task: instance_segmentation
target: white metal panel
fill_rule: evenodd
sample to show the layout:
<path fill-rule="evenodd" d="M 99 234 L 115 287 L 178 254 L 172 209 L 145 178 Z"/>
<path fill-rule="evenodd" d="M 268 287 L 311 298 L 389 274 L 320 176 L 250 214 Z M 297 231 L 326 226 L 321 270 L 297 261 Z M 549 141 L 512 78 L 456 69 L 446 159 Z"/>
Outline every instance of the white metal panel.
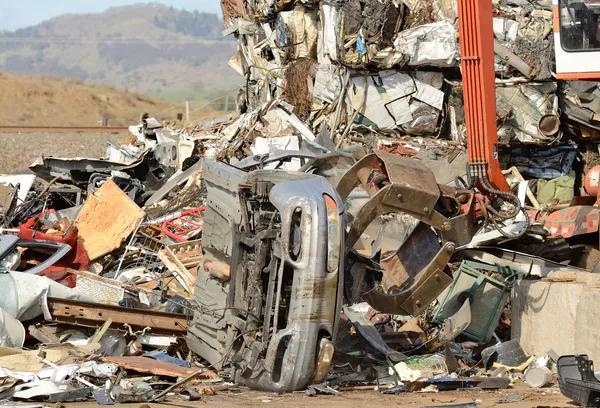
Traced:
<path fill-rule="evenodd" d="M 598 73 L 598 77 L 600 78 L 600 49 L 595 51 L 575 52 L 568 52 L 563 49 L 561 45 L 560 36 L 560 32 L 555 32 L 554 35 L 556 66 L 556 73 L 560 80 L 560 74 L 589 74 L 587 75 L 582 75 L 581 80 L 593 73 Z M 570 79 L 577 79 L 575 78 L 567 78 Z"/>

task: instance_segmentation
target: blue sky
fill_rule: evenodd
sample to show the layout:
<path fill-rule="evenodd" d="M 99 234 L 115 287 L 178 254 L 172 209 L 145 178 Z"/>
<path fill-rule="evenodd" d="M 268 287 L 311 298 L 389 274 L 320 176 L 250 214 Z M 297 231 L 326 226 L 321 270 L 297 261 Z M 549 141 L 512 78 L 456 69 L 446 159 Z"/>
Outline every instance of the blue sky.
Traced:
<path fill-rule="evenodd" d="M 24 27 L 34 25 L 55 16 L 67 13 L 88 13 L 101 12 L 110 7 L 126 5 L 147 2 L 142 0 L 137 1 L 135 0 L 22 0 L 16 1 L 0 0 L 0 30 L 13 30 Z M 196 10 L 216 13 L 220 13 L 220 0 L 156 0 L 162 3 L 178 8 L 184 8 L 191 11 Z"/>

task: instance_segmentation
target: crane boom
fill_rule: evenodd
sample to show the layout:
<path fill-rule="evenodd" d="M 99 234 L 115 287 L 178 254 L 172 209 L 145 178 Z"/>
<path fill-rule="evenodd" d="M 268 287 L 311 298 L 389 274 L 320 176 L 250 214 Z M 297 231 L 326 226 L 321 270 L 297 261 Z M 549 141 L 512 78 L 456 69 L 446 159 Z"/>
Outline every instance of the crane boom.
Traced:
<path fill-rule="evenodd" d="M 490 188 L 506 192 L 510 190 L 502 173 L 498 159 L 498 143 L 496 123 L 496 108 L 493 25 L 492 0 L 458 0 L 458 10 L 461 64 L 463 80 L 464 103 L 468 148 L 469 173 L 475 185 L 479 186 L 481 190 L 489 191 Z"/>

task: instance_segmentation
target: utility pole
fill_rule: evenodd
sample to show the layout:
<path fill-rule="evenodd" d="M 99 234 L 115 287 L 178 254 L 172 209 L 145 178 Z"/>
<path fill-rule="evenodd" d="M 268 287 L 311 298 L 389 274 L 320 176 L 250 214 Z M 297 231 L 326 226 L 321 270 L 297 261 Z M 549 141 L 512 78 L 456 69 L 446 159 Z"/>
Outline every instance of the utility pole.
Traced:
<path fill-rule="evenodd" d="M 186 100 L 185 105 L 186 103 L 186 122 L 188 122 L 188 124 L 190 120 L 189 115 L 189 101 Z"/>

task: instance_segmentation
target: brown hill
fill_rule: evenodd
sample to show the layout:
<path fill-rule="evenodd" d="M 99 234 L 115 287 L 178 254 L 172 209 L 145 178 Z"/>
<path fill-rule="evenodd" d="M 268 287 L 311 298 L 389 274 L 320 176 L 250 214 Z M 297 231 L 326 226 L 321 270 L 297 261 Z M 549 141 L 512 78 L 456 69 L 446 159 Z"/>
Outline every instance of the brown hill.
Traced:
<path fill-rule="evenodd" d="M 35 75 L 20 75 L 0 72 L 0 126 L 101 126 L 104 117 L 108 119 L 108 126 L 123 126 L 139 123 L 140 113 L 148 113 L 160 120 L 172 120 L 176 118 L 177 113 L 185 111 L 182 106 L 136 93 L 129 92 L 106 86 L 88 86 L 77 80 Z M 194 110 L 192 118 L 197 120 L 215 117 L 213 112 Z"/>

